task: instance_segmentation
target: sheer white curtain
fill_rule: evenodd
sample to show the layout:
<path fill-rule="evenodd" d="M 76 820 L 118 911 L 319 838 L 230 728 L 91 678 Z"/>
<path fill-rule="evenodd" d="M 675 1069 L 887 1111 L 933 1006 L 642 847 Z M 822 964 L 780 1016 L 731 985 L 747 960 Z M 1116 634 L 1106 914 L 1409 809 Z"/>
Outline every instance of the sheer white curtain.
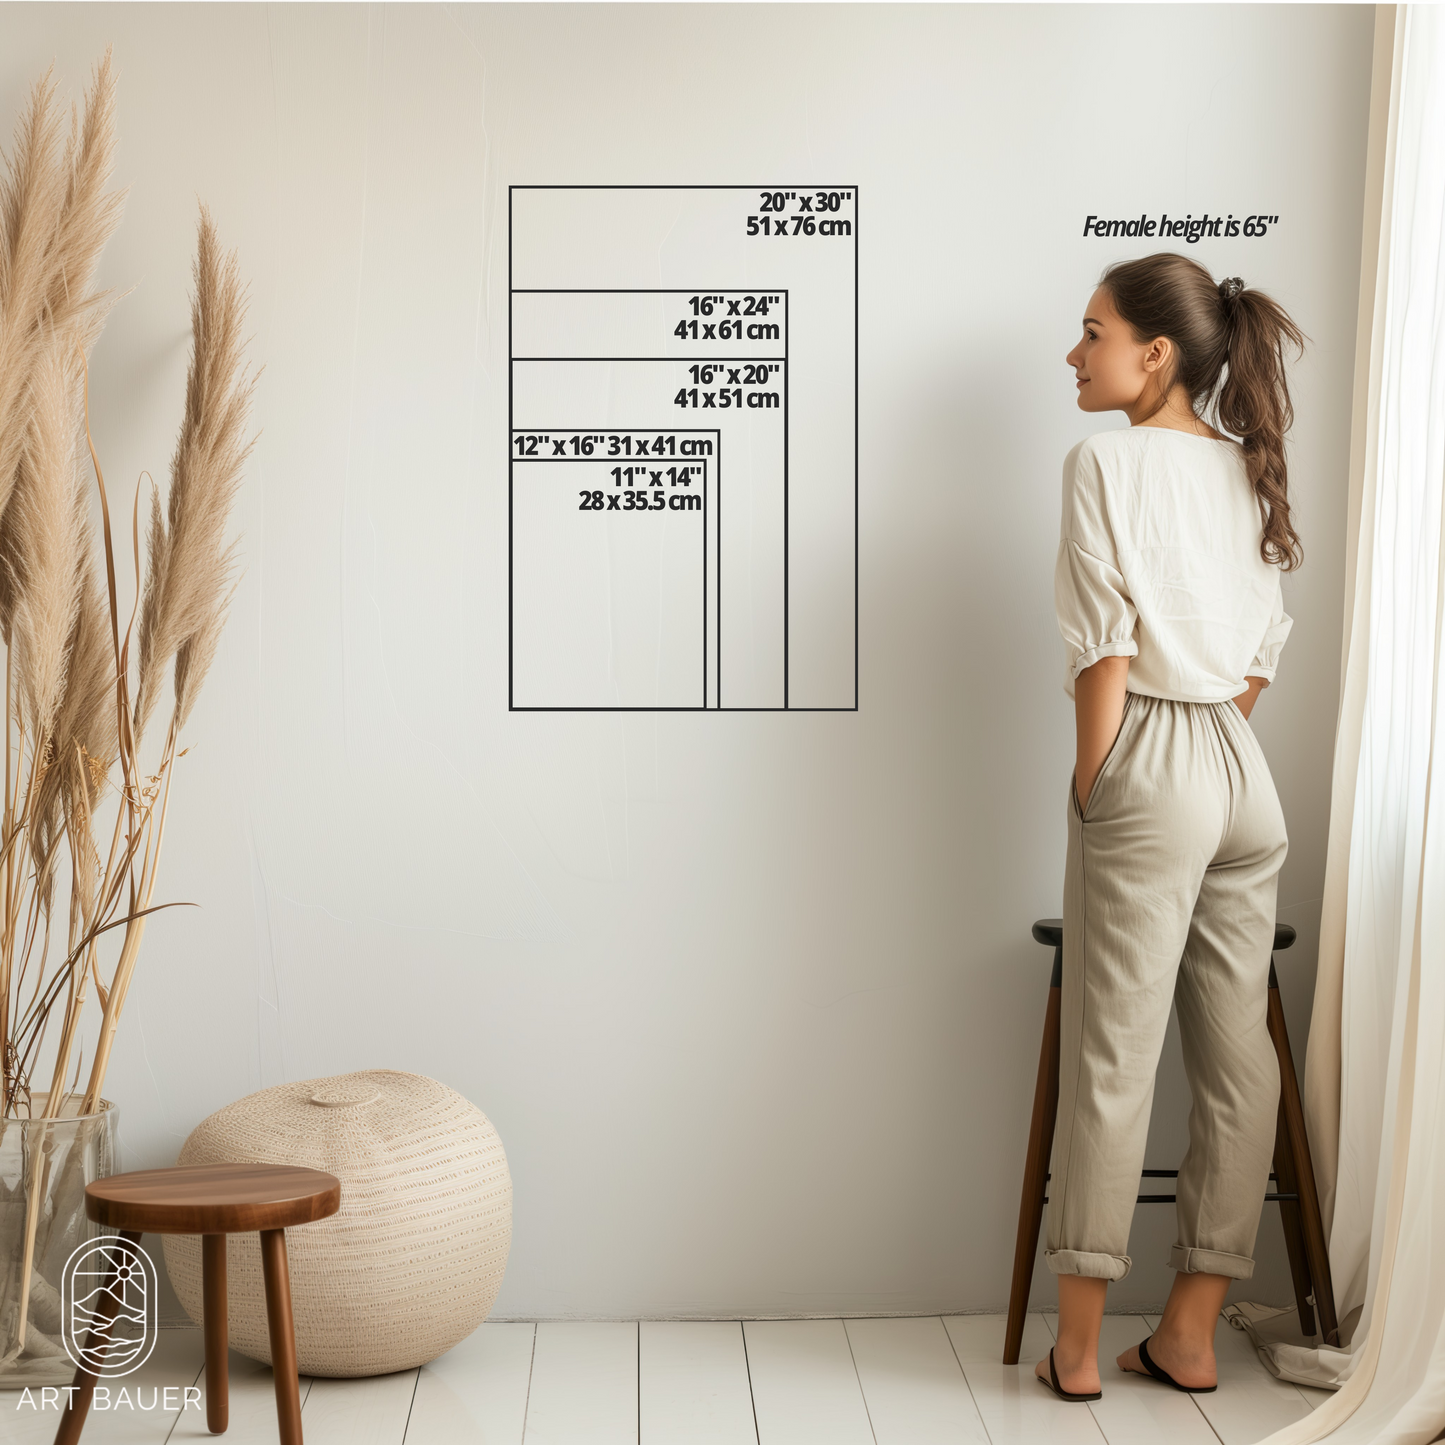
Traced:
<path fill-rule="evenodd" d="M 1319 980 L 1309 1045 L 1306 1096 L 1326 1208 L 1343 1347 L 1312 1350 L 1274 1346 L 1273 1361 L 1289 1378 L 1341 1386 L 1311 1417 L 1269 1437 L 1269 1445 L 1298 1445 L 1321 1440 L 1394 1445 L 1435 1440 L 1445 1425 L 1445 686 L 1442 501 L 1445 491 L 1445 9 L 1411 4 L 1381 13 L 1377 30 L 1376 184 L 1367 190 L 1363 341 L 1355 423 L 1350 597 Z M 1370 245 L 1372 189 L 1379 248 Z"/>

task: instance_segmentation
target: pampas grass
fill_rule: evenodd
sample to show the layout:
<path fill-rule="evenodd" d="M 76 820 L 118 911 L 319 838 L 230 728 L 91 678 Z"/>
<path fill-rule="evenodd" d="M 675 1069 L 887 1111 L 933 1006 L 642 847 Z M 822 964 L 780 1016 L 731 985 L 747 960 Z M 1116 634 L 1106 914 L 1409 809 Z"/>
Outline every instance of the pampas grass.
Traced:
<path fill-rule="evenodd" d="M 47 739 L 37 742 L 35 709 L 50 712 L 67 664 L 54 656 L 54 624 L 69 604 L 55 605 L 54 499 L 68 446 L 63 415 L 73 409 L 73 393 L 59 397 L 74 351 L 92 347 L 115 295 L 89 291 L 101 249 L 120 219 L 123 194 L 106 191 L 115 149 L 113 72 L 108 51 L 95 69 L 82 120 L 72 108 L 69 138 L 57 162 L 62 129 L 49 72 L 33 86 L 0 182 L 0 560 L 0 631 L 6 644 L 6 730 L 3 814 L 0 818 L 0 1063 L 3 1073 L 0 1118 L 14 1110 L 25 1051 L 17 1017 L 29 952 L 16 956 L 21 938 L 33 939 L 35 909 L 24 909 L 27 852 L 34 858 L 36 839 L 54 825 L 55 809 L 30 833 L 31 804 L 45 778 Z M 10 506 L 21 472 L 31 499 L 26 524 L 18 528 Z M 21 579 L 43 574 L 50 596 L 20 596 Z M 16 615 L 27 660 L 24 679 L 16 686 Z M 48 897 L 48 876 L 41 877 L 41 903 Z M 27 717 L 17 725 L 23 696 Z M 28 782 L 18 785 L 29 758 Z"/>
<path fill-rule="evenodd" d="M 31 387 L 30 419 L 10 501 L 0 518 L 0 604 L 0 627 L 15 669 L 22 727 L 34 737 L 51 736 L 66 677 L 68 640 L 79 608 L 79 562 L 88 529 L 84 476 L 79 467 L 76 371 L 71 357 L 64 351 L 64 332 L 43 351 Z"/>
<path fill-rule="evenodd" d="M 256 378 L 242 376 L 241 364 L 244 303 L 236 258 L 220 256 L 211 217 L 203 206 L 194 272 L 193 342 L 184 421 L 172 463 L 168 518 L 163 520 L 158 496 L 153 493 L 147 571 L 138 637 L 139 677 L 134 728 L 141 737 L 158 700 L 164 668 L 175 658 L 176 726 L 183 726 L 210 665 L 226 615 L 234 577 L 234 547 L 224 543 L 227 520 L 251 445 L 243 435 Z"/>
<path fill-rule="evenodd" d="M 33 86 L 0 187 L 0 513 L 8 503 L 25 437 L 31 385 L 45 348 L 59 333 L 73 327 L 92 343 L 116 295 L 89 291 L 102 248 L 120 221 L 125 192 L 106 192 L 115 150 L 114 78 L 109 49 L 95 69 L 82 120 L 72 106 L 70 131 L 59 163 L 54 159 L 61 132 L 50 71 Z"/>
<path fill-rule="evenodd" d="M 230 513 L 254 439 L 246 435 L 256 376 L 243 370 L 244 295 L 235 254 L 222 253 L 210 212 L 201 207 L 193 278 L 192 343 L 182 420 L 165 505 L 153 489 L 145 548 L 141 544 L 139 486 L 128 525 L 137 597 L 135 612 L 123 619 L 111 502 L 89 424 L 89 356 L 118 294 L 91 290 L 100 252 L 119 220 L 123 193 L 107 191 L 115 146 L 113 73 L 108 52 L 95 69 L 82 117 L 72 108 L 70 130 L 58 160 L 62 129 L 49 73 L 33 87 L 0 181 L 0 638 L 4 643 L 6 719 L 0 841 L 0 1122 L 31 1111 L 32 1082 L 52 1023 L 59 1022 L 43 1118 L 58 1118 L 83 1068 L 82 1029 L 92 988 L 101 1011 L 80 1113 L 95 1112 L 149 916 L 160 908 L 154 901 L 179 737 L 214 658 L 235 584 L 235 546 L 227 540 Z M 27 1182 L 24 1263 L 11 1339 L 0 1341 L 0 1366 L 18 1356 L 26 1336 L 32 1257 L 43 1232 L 40 1173 Z M 169 694 L 169 720 L 150 772 L 141 766 L 140 741 Z M 62 878 L 68 905 L 63 923 L 52 919 Z M 51 964 L 52 930 L 65 938 L 64 956 Z"/>

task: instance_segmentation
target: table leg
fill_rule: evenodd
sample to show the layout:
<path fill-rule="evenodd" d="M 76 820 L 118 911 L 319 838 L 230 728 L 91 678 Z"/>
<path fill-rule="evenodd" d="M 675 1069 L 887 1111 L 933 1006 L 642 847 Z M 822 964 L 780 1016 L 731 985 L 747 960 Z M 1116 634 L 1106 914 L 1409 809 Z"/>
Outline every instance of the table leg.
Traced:
<path fill-rule="evenodd" d="M 55 1438 L 55 1445 L 78 1445 L 90 1406 L 98 1376 L 78 1365 Z M 105 1290 L 95 1312 L 101 1324 L 109 1324 L 116 1312 L 118 1301 L 110 1291 Z M 132 1244 L 138 1244 L 141 1236 L 140 1231 L 120 1231 L 120 1238 Z"/>
<path fill-rule="evenodd" d="M 261 1230 L 260 1237 L 271 1352 L 277 1402 L 280 1445 L 302 1445 L 302 1429 L 293 1321 L 284 1230 Z"/>
<path fill-rule="evenodd" d="M 228 1368 L 227 1269 L 226 1235 L 208 1234 L 202 1237 L 203 1275 L 203 1302 L 207 1426 L 213 1434 L 224 1433 L 228 1427 Z"/>

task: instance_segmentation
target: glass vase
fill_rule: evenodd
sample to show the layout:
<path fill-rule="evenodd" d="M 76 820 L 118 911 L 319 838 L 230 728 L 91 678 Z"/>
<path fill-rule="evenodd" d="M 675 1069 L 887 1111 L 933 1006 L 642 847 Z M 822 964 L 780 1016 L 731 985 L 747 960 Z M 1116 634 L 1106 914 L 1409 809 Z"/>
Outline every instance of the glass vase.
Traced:
<path fill-rule="evenodd" d="M 82 1095 L 69 1096 L 56 1119 L 42 1120 L 47 1094 L 33 1094 L 28 1117 L 0 1117 L 0 1390 L 71 1383 L 75 1368 L 60 1339 L 62 1270 L 76 1247 L 105 1232 L 86 1218 L 84 1188 L 90 1181 L 113 1174 L 117 1152 L 117 1108 L 104 1099 L 97 1114 L 78 1115 Z M 22 1298 L 25 1302 L 26 1327 L 22 1338 L 19 1323 Z"/>

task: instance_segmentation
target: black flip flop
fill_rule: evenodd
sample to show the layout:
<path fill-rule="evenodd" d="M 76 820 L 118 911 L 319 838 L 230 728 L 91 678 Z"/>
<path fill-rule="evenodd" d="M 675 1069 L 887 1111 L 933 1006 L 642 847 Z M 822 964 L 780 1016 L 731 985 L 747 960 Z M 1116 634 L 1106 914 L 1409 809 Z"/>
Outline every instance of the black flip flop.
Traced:
<path fill-rule="evenodd" d="M 1140 1361 L 1153 1378 L 1183 1392 L 1190 1393 L 1208 1393 L 1217 1390 L 1217 1384 L 1203 1387 L 1192 1387 L 1180 1384 L 1166 1371 L 1150 1358 L 1145 1340 L 1141 1340 L 1137 1347 Z"/>
<path fill-rule="evenodd" d="M 1051 1390 L 1062 1400 L 1069 1402 L 1087 1402 L 1102 1398 L 1102 1391 L 1090 1393 L 1075 1393 L 1066 1391 L 1059 1385 L 1054 1367 L 1053 1348 L 1051 1347 L 1048 1358 L 1049 1375 L 1048 1379 L 1036 1374 L 1035 1378 Z"/>

